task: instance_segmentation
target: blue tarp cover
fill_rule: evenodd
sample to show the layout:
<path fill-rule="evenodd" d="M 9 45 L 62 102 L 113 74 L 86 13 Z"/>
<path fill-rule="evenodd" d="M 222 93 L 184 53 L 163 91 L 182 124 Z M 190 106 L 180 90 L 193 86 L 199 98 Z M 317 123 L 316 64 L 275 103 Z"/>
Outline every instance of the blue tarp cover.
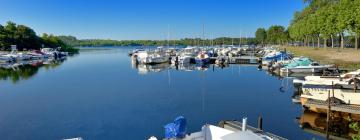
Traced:
<path fill-rule="evenodd" d="M 291 55 L 283 51 L 280 51 L 280 54 L 278 54 L 274 56 L 269 57 L 265 57 L 264 59 L 269 61 L 276 60 L 276 61 L 285 60 L 291 59 Z"/>
<path fill-rule="evenodd" d="M 165 137 L 166 139 L 175 138 L 181 138 L 185 137 L 186 133 L 186 119 L 182 116 L 180 116 L 176 118 L 173 123 L 170 123 L 164 126 L 165 130 Z"/>

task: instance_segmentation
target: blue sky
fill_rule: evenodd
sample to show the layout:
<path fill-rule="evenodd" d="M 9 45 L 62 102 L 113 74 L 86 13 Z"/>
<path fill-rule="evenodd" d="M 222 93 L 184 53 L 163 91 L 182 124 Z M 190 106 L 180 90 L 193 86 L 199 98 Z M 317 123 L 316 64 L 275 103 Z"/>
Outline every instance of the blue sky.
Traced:
<path fill-rule="evenodd" d="M 280 25 L 287 26 L 296 10 L 301 10 L 303 6 L 302 0 L 0 0 L 0 24 L 4 24 L 9 20 L 29 26 L 35 30 L 37 34 L 50 33 L 57 35 L 72 35 L 82 39 L 115 39 L 119 40 L 142 39 L 166 39 L 167 35 L 168 25 L 170 28 L 170 39 L 176 39 L 190 37 L 201 37 L 203 23 L 205 26 L 205 35 L 207 38 L 223 36 L 236 37 L 240 36 L 241 31 L 243 36 L 254 36 L 254 33 L 258 27 L 268 27 L 271 25 Z"/>

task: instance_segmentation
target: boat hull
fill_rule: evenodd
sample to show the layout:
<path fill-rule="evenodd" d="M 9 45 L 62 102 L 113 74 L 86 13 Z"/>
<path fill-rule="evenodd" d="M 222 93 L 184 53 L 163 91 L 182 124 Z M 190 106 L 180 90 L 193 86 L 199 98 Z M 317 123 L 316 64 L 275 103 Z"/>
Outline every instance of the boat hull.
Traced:
<path fill-rule="evenodd" d="M 282 73 L 320 73 L 324 71 L 322 70 L 327 70 L 325 69 L 329 68 L 333 66 L 320 66 L 318 67 L 303 67 L 287 68 L 281 68 L 280 71 Z"/>
<path fill-rule="evenodd" d="M 329 93 L 332 98 L 335 98 L 345 104 L 358 105 L 360 105 L 360 93 L 358 92 L 354 92 L 354 90 L 346 89 L 332 89 L 332 86 L 328 85 L 303 85 L 302 89 L 303 93 L 301 94 L 301 98 L 311 99 L 323 101 L 327 101 L 328 99 Z"/>

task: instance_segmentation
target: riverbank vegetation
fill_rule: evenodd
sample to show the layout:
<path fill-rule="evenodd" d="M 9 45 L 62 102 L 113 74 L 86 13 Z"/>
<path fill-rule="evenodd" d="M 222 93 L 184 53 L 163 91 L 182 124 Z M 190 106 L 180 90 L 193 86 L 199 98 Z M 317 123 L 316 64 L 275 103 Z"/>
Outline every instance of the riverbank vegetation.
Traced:
<path fill-rule="evenodd" d="M 8 21 L 10 22 L 7 22 L 5 26 L 4 26 L 0 24 L 0 49 L 4 51 L 8 51 L 11 50 L 11 45 L 16 45 L 18 50 L 22 51 L 25 50 L 38 50 L 42 48 L 43 47 L 56 48 L 60 47 L 60 50 L 63 51 L 74 53 L 78 52 L 78 49 L 77 49 L 70 45 L 65 43 L 57 37 L 53 35 L 43 34 L 42 36 L 38 36 L 34 30 L 24 25 L 18 25 L 15 23 Z"/>

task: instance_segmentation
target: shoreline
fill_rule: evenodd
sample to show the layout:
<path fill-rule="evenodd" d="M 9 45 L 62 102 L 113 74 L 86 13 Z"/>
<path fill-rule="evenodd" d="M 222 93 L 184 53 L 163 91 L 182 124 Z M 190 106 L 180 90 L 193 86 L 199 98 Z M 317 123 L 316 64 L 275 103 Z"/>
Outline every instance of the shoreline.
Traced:
<path fill-rule="evenodd" d="M 305 56 L 310 58 L 323 64 L 333 64 L 339 67 L 340 68 L 348 70 L 355 70 L 360 68 L 360 50 L 357 50 L 353 48 L 347 48 L 343 49 L 335 48 L 327 47 L 329 48 L 306 47 L 283 46 L 282 46 L 279 49 L 288 51 L 294 54 L 294 56 L 298 57 L 299 56 Z"/>

